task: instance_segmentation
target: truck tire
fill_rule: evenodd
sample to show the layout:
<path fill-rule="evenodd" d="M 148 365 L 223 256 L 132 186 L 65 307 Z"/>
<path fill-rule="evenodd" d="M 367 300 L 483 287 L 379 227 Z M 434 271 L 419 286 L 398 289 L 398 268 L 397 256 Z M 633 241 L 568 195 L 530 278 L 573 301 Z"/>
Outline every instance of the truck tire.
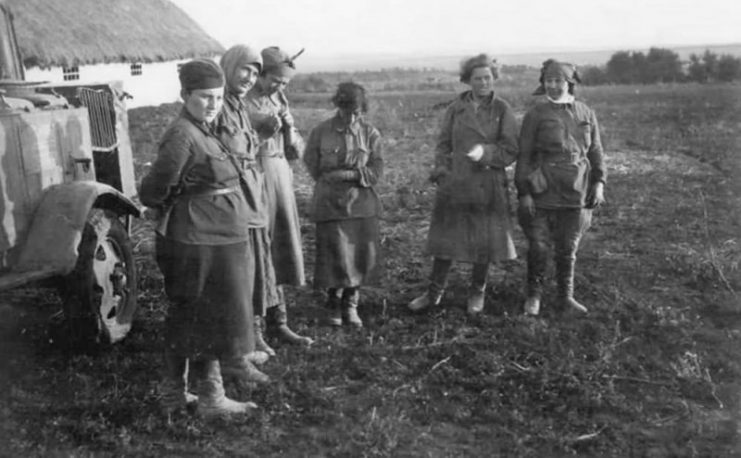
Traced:
<path fill-rule="evenodd" d="M 103 209 L 93 208 L 89 213 L 78 248 L 78 258 L 74 271 L 64 278 L 62 289 L 64 316 L 71 340 L 76 343 L 113 344 L 123 339 L 130 331 L 137 306 L 137 275 L 132 246 L 128 233 L 116 214 Z"/>

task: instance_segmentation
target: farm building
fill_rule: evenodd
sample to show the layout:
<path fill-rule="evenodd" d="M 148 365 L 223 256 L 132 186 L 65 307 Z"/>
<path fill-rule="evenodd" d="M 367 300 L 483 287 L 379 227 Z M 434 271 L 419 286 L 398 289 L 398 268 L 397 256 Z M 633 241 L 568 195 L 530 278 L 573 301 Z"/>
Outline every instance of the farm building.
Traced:
<path fill-rule="evenodd" d="M 177 81 L 177 65 L 194 57 L 212 57 L 224 52 L 222 45 L 206 33 L 198 24 L 176 5 L 166 0 L 4 0 L 12 11 L 17 38 L 23 61 L 26 81 L 46 81 L 54 83 L 73 82 L 77 84 L 116 80 L 122 81 L 125 89 L 133 98 L 126 103 L 130 108 L 176 101 L 179 97 L 179 85 Z"/>

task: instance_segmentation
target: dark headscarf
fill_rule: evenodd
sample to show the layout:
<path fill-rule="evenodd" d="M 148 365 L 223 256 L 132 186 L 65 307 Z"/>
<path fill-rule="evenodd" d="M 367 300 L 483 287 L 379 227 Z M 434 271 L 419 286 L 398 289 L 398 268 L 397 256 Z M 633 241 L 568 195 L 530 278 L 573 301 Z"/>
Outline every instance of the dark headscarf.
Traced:
<path fill-rule="evenodd" d="M 538 88 L 534 91 L 533 95 L 542 95 L 546 93 L 545 88 L 545 80 L 549 77 L 562 77 L 569 83 L 569 92 L 573 94 L 573 89 L 576 83 L 581 83 L 580 76 L 576 68 L 576 66 L 570 63 L 560 62 L 554 59 L 549 59 L 544 61 L 541 69 Z"/>
<path fill-rule="evenodd" d="M 182 89 L 188 91 L 199 89 L 211 89 L 223 87 L 225 83 L 224 73 L 220 67 L 216 63 L 209 59 L 194 59 L 182 65 L 179 71 L 179 77 Z"/>
<path fill-rule="evenodd" d="M 256 65 L 258 72 L 262 72 L 263 60 L 260 54 L 254 49 L 245 45 L 234 45 L 226 51 L 220 60 L 220 65 L 224 73 L 227 80 L 233 78 L 236 71 L 246 65 Z"/>
<path fill-rule="evenodd" d="M 292 77 L 296 69 L 294 61 L 298 57 L 303 53 L 303 49 L 298 53 L 292 57 L 276 46 L 274 46 L 263 49 L 261 53 L 263 62 L 263 74 L 271 73 L 279 76 Z"/>

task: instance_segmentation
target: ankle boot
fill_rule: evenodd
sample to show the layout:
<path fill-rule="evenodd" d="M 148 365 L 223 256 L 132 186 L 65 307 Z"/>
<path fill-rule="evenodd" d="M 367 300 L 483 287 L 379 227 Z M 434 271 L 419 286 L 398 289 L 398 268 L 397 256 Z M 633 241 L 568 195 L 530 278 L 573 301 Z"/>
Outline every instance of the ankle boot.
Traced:
<path fill-rule="evenodd" d="M 432 306 L 436 306 L 440 305 L 445 290 L 436 285 L 431 283 L 426 292 L 412 300 L 407 306 L 410 311 L 415 312 L 420 312 L 425 310 Z"/>
<path fill-rule="evenodd" d="M 327 321 L 330 326 L 342 326 L 342 313 L 341 302 L 342 288 L 329 288 L 327 293 L 328 295 L 326 305 L 328 312 Z"/>
<path fill-rule="evenodd" d="M 255 326 L 255 349 L 262 352 L 266 353 L 269 357 L 273 357 L 277 354 L 274 349 L 268 345 L 264 338 L 264 333 L 265 321 L 263 317 L 259 316 L 254 316 Z"/>
<path fill-rule="evenodd" d="M 467 311 L 469 315 L 474 315 L 478 314 L 482 312 L 484 308 L 485 296 L 485 285 L 472 285 L 470 289 L 469 296 L 467 300 Z"/>
<path fill-rule="evenodd" d="M 188 392 L 188 383 L 189 363 L 188 359 L 184 357 L 180 357 L 169 351 L 165 351 L 165 369 L 166 373 L 164 379 L 160 385 L 160 391 L 162 395 L 162 407 L 168 414 L 198 401 L 198 397 L 194 394 Z"/>
<path fill-rule="evenodd" d="M 558 307 L 563 311 L 571 310 L 583 314 L 587 313 L 588 309 L 573 298 L 574 288 L 574 274 L 575 258 L 564 258 L 557 259 L 556 267 L 558 302 Z"/>
<path fill-rule="evenodd" d="M 359 292 L 358 288 L 344 288 L 341 301 L 342 314 L 343 322 L 357 328 L 363 327 L 363 323 L 357 312 L 359 301 Z"/>
<path fill-rule="evenodd" d="M 540 296 L 531 296 L 526 299 L 523 307 L 525 315 L 534 316 L 539 315 L 540 307 Z"/>
<path fill-rule="evenodd" d="M 223 360 L 220 364 L 221 369 L 220 370 L 222 375 L 233 377 L 243 382 L 254 382 L 264 384 L 269 383 L 270 379 L 266 374 L 262 372 L 249 360 L 247 356 L 241 357 L 231 358 Z"/>
<path fill-rule="evenodd" d="M 407 306 L 410 311 L 415 312 L 420 312 L 425 310 L 432 306 L 438 306 L 442 299 L 447 282 L 448 273 L 452 264 L 452 260 L 442 259 L 436 257 L 433 261 L 432 270 L 430 276 L 430 282 L 426 292 L 412 300 Z"/>
<path fill-rule="evenodd" d="M 474 263 L 472 270 L 472 278 L 471 285 L 467 302 L 467 311 L 469 315 L 475 315 L 483 311 L 484 307 L 486 285 L 489 263 Z"/>
<path fill-rule="evenodd" d="M 267 311 L 267 325 L 273 335 L 284 342 L 296 345 L 309 346 L 315 342 L 309 337 L 299 335 L 289 328 L 287 321 L 287 311 L 285 303 L 280 305 L 268 308 Z"/>
<path fill-rule="evenodd" d="M 256 404 L 249 402 L 239 402 L 226 397 L 223 385 L 223 381 L 218 360 L 200 361 L 199 363 L 201 376 L 199 386 L 198 413 L 207 419 L 218 417 L 227 417 L 236 414 L 243 414 L 257 408 Z"/>

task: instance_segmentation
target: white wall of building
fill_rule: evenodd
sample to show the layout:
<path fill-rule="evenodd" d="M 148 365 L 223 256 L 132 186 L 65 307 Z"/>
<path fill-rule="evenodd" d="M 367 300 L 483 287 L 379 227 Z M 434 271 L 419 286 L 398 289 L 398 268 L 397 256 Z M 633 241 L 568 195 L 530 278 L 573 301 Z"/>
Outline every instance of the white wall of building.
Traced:
<path fill-rule="evenodd" d="M 95 83 L 116 80 L 123 81 L 124 90 L 132 95 L 133 99 L 128 99 L 126 103 L 128 108 L 153 105 L 159 105 L 163 103 L 170 103 L 180 100 L 177 65 L 188 60 L 142 64 L 142 75 L 131 75 L 131 63 L 124 63 L 89 65 L 79 67 L 79 80 L 64 81 L 63 70 L 60 66 L 46 69 L 36 67 L 26 68 L 26 81 L 46 81 L 54 83 L 77 85 L 88 83 Z"/>

